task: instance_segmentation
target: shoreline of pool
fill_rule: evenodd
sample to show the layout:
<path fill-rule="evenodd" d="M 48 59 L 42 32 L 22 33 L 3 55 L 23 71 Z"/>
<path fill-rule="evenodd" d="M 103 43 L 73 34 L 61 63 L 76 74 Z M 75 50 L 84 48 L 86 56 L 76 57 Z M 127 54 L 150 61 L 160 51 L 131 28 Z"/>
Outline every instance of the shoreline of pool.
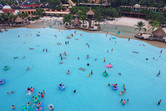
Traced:
<path fill-rule="evenodd" d="M 108 32 L 108 34 L 114 36 L 121 38 L 123 38 L 127 39 L 128 38 L 136 40 L 142 41 L 157 47 L 166 49 L 166 43 L 157 41 L 150 41 L 146 40 L 138 39 L 134 37 L 134 34 L 137 34 L 133 32 L 133 35 L 132 35 L 129 33 L 124 34 L 122 35 L 123 34 L 118 35 L 109 31 Z M 43 26 L 42 25 L 41 27 L 39 22 L 36 26 L 35 24 L 34 22 L 34 24 L 30 24 L 26 26 L 20 27 L 7 27 L 7 29 L 22 28 L 43 28 Z M 85 32 L 94 33 L 102 33 L 106 34 L 107 32 L 108 31 L 101 30 L 103 31 L 91 31 L 80 29 L 72 29 L 75 30 L 80 30 Z M 53 27 L 53 29 L 64 30 L 69 30 L 63 26 L 64 27 Z M 119 25 L 113 25 L 116 26 L 121 27 L 122 26 L 127 28 L 131 27 L 129 28 L 135 28 L 131 26 Z M 45 28 L 50 28 L 48 27 L 44 27 Z"/>

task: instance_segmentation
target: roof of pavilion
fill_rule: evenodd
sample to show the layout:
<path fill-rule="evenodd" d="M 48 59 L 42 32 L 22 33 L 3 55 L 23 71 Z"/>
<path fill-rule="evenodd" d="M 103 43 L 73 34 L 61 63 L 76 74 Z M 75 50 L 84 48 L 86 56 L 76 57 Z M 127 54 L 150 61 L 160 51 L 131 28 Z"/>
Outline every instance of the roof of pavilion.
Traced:
<path fill-rule="evenodd" d="M 159 28 L 151 33 L 153 34 L 153 35 L 161 37 L 166 36 L 166 35 L 165 31 L 161 28 Z"/>

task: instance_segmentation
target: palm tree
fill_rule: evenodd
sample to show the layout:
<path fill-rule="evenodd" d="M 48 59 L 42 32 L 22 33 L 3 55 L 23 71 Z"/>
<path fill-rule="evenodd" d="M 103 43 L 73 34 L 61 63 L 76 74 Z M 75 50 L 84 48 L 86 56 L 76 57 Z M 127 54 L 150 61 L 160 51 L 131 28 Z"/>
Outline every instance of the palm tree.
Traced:
<path fill-rule="evenodd" d="M 138 27 L 134 30 L 139 30 L 139 32 L 143 29 L 145 32 L 146 30 L 146 28 L 142 28 L 146 25 L 141 21 L 137 22 L 137 23 L 138 24 L 134 25 Z"/>
<path fill-rule="evenodd" d="M 83 22 L 83 27 L 84 25 L 84 23 L 87 18 L 88 17 L 84 14 L 80 16 L 80 20 L 84 21 Z"/>
<path fill-rule="evenodd" d="M 71 26 L 72 17 L 69 13 L 68 15 L 64 16 L 63 21 L 65 23 L 68 25 L 69 23 Z"/>
<path fill-rule="evenodd" d="M 153 26 L 149 29 L 153 32 L 155 28 L 159 28 L 160 26 L 160 22 L 156 20 L 155 20 L 149 23 L 151 24 L 149 25 Z"/>

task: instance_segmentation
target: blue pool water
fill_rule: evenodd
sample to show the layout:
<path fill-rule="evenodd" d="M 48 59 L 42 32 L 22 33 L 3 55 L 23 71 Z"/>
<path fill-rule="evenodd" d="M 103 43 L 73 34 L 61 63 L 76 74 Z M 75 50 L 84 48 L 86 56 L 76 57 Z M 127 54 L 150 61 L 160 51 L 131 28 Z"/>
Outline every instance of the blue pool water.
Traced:
<path fill-rule="evenodd" d="M 160 51 L 161 49 L 140 41 L 116 38 L 117 39 L 108 40 L 112 36 L 108 35 L 106 38 L 105 34 L 99 33 L 89 33 L 77 30 L 77 34 L 73 34 L 75 30 L 36 29 L 17 28 L 19 29 L 11 29 L 7 32 L 0 33 L 0 79 L 5 78 L 6 80 L 4 85 L 0 85 L 0 111 L 12 111 L 11 106 L 16 105 L 16 111 L 21 111 L 23 106 L 27 104 L 27 102 L 32 102 L 32 96 L 37 94 L 43 90 L 45 90 L 44 98 L 40 98 L 40 101 L 44 104 L 43 111 L 49 111 L 48 106 L 50 104 L 54 104 L 54 109 L 57 111 L 142 111 L 165 111 L 166 107 L 166 71 L 165 73 L 166 65 L 166 51 L 164 48 L 160 58 Z M 30 95 L 26 95 L 26 89 L 31 86 L 35 88 L 35 92 Z M 113 88 L 108 86 L 108 83 L 113 84 L 118 82 L 118 91 L 111 90 Z M 57 87 L 61 83 L 65 84 L 66 89 L 62 91 Z M 35 111 L 36 107 L 36 103 L 32 103 L 29 111 Z M 64 51 L 69 55 L 61 55 L 67 59 L 60 60 L 62 59 L 58 55 Z M 120 92 L 123 91 L 123 83 L 126 87 L 126 93 L 120 96 Z M 119 101 L 123 99 L 130 101 L 124 105 Z M 103 76 L 104 69 L 108 72 L 109 76 L 107 77 Z M 106 68 L 107 63 L 110 63 L 114 66 L 111 68 Z M 70 33 L 75 35 L 69 39 L 65 39 Z M 9 65 L 9 70 L 5 71 L 3 69 L 5 65 Z M 160 99 L 162 99 L 161 105 L 159 107 L 157 104 Z M 47 48 L 49 52 L 42 52 L 43 48 Z M 162 74 L 158 77 L 156 76 L 160 69 Z M 87 74 L 90 74 L 92 69 L 94 74 L 88 77 Z M 8 91 L 16 91 L 12 94 L 7 94 Z M 36 38 L 36 34 L 40 31 L 40 36 Z M 87 54 L 91 55 L 89 59 L 85 58 Z M 29 71 L 25 71 L 27 67 L 31 67 Z M 70 70 L 70 74 L 66 74 L 66 70 Z M 57 45 L 57 42 L 61 42 L 63 45 Z M 83 71 L 78 69 L 83 68 L 87 70 Z M 65 41 L 69 41 L 69 44 L 65 44 Z M 139 52 L 138 54 L 132 52 L 134 51 Z M 29 50 L 29 48 L 34 48 L 34 50 Z M 13 57 L 18 57 L 17 59 L 13 59 Z M 90 47 L 89 47 L 85 44 L 88 43 Z M 76 88 L 77 92 L 73 93 Z M 110 52 L 106 52 L 108 48 Z M 93 60 L 97 57 L 97 61 Z M 63 62 L 63 64 L 59 64 L 59 62 Z M 121 76 L 117 74 L 121 72 Z M 110 51 L 113 47 L 113 52 Z M 104 62 L 104 57 L 107 61 Z M 53 36 L 56 34 L 57 38 Z M 88 62 L 90 65 L 86 66 Z M 80 60 L 77 59 L 79 56 Z"/>

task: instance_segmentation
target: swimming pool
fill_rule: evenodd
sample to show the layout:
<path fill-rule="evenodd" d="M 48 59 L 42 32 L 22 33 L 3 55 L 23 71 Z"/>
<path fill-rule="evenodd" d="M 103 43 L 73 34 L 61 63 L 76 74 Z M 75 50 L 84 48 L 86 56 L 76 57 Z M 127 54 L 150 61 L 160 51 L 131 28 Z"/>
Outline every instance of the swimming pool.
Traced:
<path fill-rule="evenodd" d="M 139 110 L 148 111 L 164 111 L 166 108 L 165 96 L 166 90 L 166 75 L 165 71 L 166 65 L 166 54 L 164 48 L 160 58 L 160 51 L 161 49 L 140 41 L 134 40 L 122 39 L 118 38 L 109 40 L 111 36 L 100 33 L 90 33 L 77 30 L 75 35 L 74 32 L 76 30 L 60 30 L 45 28 L 47 29 L 36 29 L 19 28 L 15 29 L 11 29 L 7 32 L 0 33 L 0 79 L 5 78 L 5 83 L 0 86 L 0 111 L 12 111 L 11 106 L 16 105 L 16 111 L 21 111 L 23 106 L 27 104 L 27 102 L 32 102 L 32 96 L 36 95 L 43 90 L 45 90 L 44 98 L 40 98 L 40 101 L 44 104 L 43 111 L 49 111 L 48 106 L 50 104 L 54 104 L 54 109 L 57 111 L 103 111 L 141 111 Z M 35 88 L 35 92 L 30 95 L 26 95 L 26 89 L 31 86 Z M 111 86 L 109 88 L 108 83 L 113 84 L 118 83 L 118 91 L 113 90 Z M 67 87 L 62 91 L 57 87 L 61 82 Z M 32 103 L 29 111 L 35 111 L 36 107 L 36 103 Z M 130 100 L 124 106 L 120 101 L 121 99 Z M 120 95 L 120 92 L 123 91 L 123 84 L 125 84 L 126 90 L 125 94 Z M 108 77 L 102 76 L 105 69 L 108 73 Z M 114 66 L 111 68 L 105 68 L 110 62 Z M 73 33 L 74 36 L 69 39 L 65 38 Z M 10 67 L 7 71 L 3 70 L 6 65 Z M 162 74 L 158 77 L 156 76 L 160 69 Z M 16 91 L 10 95 L 6 93 L 10 91 Z M 157 104 L 160 99 L 162 100 L 160 107 Z M 67 57 L 62 53 L 64 50 L 67 54 Z M 63 60 L 58 56 L 61 52 Z M 67 70 L 70 70 L 70 74 L 66 74 Z M 89 53 L 90 58 L 85 58 Z M 65 41 L 69 41 L 69 44 L 65 44 Z M 79 70 L 79 68 L 85 69 L 85 71 Z M 31 68 L 26 72 L 27 67 Z M 89 73 L 93 70 L 93 75 Z M 39 37 L 35 36 L 38 32 Z M 43 52 L 44 48 L 48 50 Z M 60 46 L 57 42 L 62 43 Z M 76 88 L 77 92 L 73 93 Z M 59 62 L 63 62 L 63 64 L 59 64 Z M 113 47 L 113 52 L 110 51 Z M 88 62 L 90 65 L 86 66 Z M 89 49 L 87 44 L 87 43 L 89 44 Z M 104 63 L 104 57 L 106 60 Z M 121 72 L 121 75 L 117 74 Z M 90 76 L 86 75 L 90 74 Z"/>

